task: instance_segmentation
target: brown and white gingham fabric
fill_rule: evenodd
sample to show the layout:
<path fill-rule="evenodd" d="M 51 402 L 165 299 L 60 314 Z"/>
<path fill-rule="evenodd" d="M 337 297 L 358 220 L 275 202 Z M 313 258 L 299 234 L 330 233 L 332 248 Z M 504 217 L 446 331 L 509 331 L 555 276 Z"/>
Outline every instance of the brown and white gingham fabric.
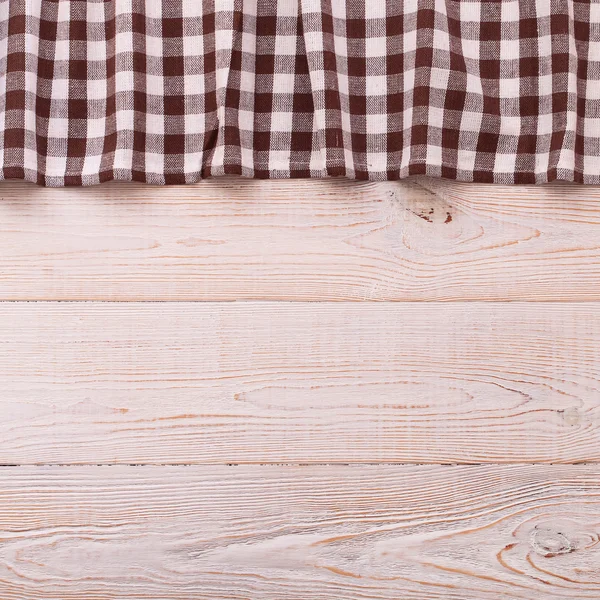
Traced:
<path fill-rule="evenodd" d="M 21 178 L 51 186 L 95 184 L 110 179 L 146 181 L 153 184 L 190 183 L 211 175 L 235 174 L 263 178 L 344 176 L 360 179 L 385 180 L 421 174 L 478 182 L 541 183 L 557 179 L 600 184 L 600 0 L 0 0 L 0 179 Z"/>

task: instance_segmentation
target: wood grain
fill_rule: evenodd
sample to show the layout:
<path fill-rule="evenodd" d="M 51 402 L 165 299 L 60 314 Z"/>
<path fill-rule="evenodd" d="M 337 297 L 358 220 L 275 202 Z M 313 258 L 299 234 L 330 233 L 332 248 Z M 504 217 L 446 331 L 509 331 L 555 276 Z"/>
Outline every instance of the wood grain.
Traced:
<path fill-rule="evenodd" d="M 278 300 L 489 300 L 600 301 L 600 188 L 562 185 L 536 187 L 486 186 L 422 179 L 399 183 L 360 183 L 345 181 L 256 181 L 221 179 L 194 186 L 159 188 L 140 185 L 116 184 L 86 189 L 43 189 L 19 183 L 4 183 L 0 190 L 0 300 L 228 300 L 251 299 Z"/>
<path fill-rule="evenodd" d="M 421 467 L 402 466 L 322 467 L 272 467 L 93 467 L 5 468 L 0 479 L 0 595 L 4 600 L 217 599 L 326 599 L 487 600 L 596 598 L 600 597 L 600 468 L 591 466 Z"/>
<path fill-rule="evenodd" d="M 322 303 L 0 303 L 0 464 L 56 463 L 257 463 L 402 462 L 431 463 L 594 462 L 600 460 L 600 304 L 592 303 Z"/>

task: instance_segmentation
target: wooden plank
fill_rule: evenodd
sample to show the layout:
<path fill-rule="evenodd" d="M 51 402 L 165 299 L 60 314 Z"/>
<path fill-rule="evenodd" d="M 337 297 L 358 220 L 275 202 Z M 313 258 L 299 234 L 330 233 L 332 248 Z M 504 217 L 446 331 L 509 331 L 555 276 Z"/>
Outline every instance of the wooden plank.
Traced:
<path fill-rule="evenodd" d="M 58 463 L 245 463 L 414 462 L 418 463 L 593 462 L 600 460 L 600 303 L 369 303 L 0 303 L 0 464 Z"/>
<path fill-rule="evenodd" d="M 195 186 L 160 188 L 140 185 L 114 184 L 86 189 L 43 189 L 19 183 L 4 183 L 1 188 L 0 211 L 0 300 L 234 300 L 238 299 L 293 300 L 516 300 L 565 301 L 600 300 L 600 188 L 562 185 L 537 187 L 464 185 L 438 180 L 421 179 L 398 183 L 360 183 L 345 181 L 255 181 L 220 179 Z"/>
<path fill-rule="evenodd" d="M 598 598 L 600 594 L 600 469 L 596 466 L 512 466 L 498 467 L 382 466 L 276 467 L 64 467 L 4 468 L 0 480 L 0 595 L 4 600 L 214 599 L 312 599 L 501 600 L 553 598 Z"/>

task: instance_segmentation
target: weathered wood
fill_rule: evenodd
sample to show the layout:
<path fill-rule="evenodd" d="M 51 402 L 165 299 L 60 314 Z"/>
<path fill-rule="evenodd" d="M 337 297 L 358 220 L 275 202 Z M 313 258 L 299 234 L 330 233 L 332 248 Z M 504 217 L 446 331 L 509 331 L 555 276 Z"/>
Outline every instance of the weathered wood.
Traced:
<path fill-rule="evenodd" d="M 600 457 L 600 304 L 594 303 L 372 303 L 0 303 L 0 462 L 5 464 L 58 463 L 162 463 L 364 462 L 471 463 L 599 461 Z"/>
<path fill-rule="evenodd" d="M 19 183 L 4 183 L 0 189 L 0 299 L 191 300 L 279 299 L 287 300 L 600 300 L 600 188 L 575 186 L 522 187 L 465 185 L 426 178 L 398 183 L 360 183 L 345 181 L 256 181 L 221 179 L 187 187 L 161 188 L 140 185 L 116 184 L 84 189 L 43 189 Z"/>
<path fill-rule="evenodd" d="M 597 599 L 600 595 L 600 468 L 587 466 L 426 467 L 397 466 L 253 467 L 39 467 L 2 469 L 0 480 L 0 596 L 3 600 L 218 599 L 383 599 L 430 600 Z"/>

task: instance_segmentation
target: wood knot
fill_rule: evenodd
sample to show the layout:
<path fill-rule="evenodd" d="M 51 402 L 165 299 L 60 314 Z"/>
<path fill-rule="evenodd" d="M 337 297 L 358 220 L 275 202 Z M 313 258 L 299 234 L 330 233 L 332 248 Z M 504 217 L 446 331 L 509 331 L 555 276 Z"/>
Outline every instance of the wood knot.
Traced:
<path fill-rule="evenodd" d="M 453 223 L 454 217 L 454 211 L 453 207 L 437 198 L 429 197 L 424 198 L 415 198 L 406 201 L 406 211 L 411 214 L 428 223 L 438 225 L 443 224 L 447 225 Z"/>
<path fill-rule="evenodd" d="M 575 426 L 580 424 L 582 419 L 581 413 L 577 407 L 572 407 L 559 411 L 562 415 L 563 420 L 565 424 L 571 426 Z"/>
<path fill-rule="evenodd" d="M 539 555 L 548 558 L 573 552 L 578 548 L 574 545 L 563 532 L 554 530 L 550 527 L 542 527 L 536 526 L 532 532 L 530 543 L 533 550 Z"/>
<path fill-rule="evenodd" d="M 429 223 L 441 224 L 450 224 L 453 220 L 452 213 L 448 210 L 436 210 L 436 208 L 422 208 L 418 210 L 412 210 L 408 209 L 411 213 Z"/>

